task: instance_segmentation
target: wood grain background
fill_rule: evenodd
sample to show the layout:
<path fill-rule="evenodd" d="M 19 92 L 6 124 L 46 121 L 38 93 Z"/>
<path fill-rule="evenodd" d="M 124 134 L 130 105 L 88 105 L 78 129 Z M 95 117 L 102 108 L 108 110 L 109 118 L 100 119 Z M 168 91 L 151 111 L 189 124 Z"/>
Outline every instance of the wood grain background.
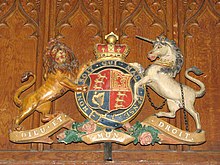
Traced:
<path fill-rule="evenodd" d="M 37 75 L 36 85 L 27 91 L 26 94 L 36 89 L 43 83 L 42 76 L 43 72 L 42 63 L 43 52 L 50 38 L 57 37 L 72 49 L 81 64 L 94 59 L 93 48 L 96 43 L 104 43 L 104 36 L 112 31 L 121 37 L 119 43 L 127 43 L 131 50 L 126 62 L 137 62 L 146 67 L 150 64 L 146 57 L 147 52 L 152 48 L 150 44 L 135 39 L 135 35 L 139 35 L 154 39 L 157 36 L 163 34 L 176 41 L 184 55 L 185 62 L 182 71 L 176 79 L 196 89 L 199 88 L 184 78 L 184 71 L 191 66 L 197 66 L 205 73 L 198 78 L 206 84 L 206 95 L 201 99 L 197 99 L 195 106 L 201 117 L 202 127 L 206 132 L 207 142 L 199 146 L 167 145 L 144 146 L 131 144 L 126 146 L 113 144 L 113 155 L 114 163 L 125 164 L 147 164 L 172 163 L 182 164 L 197 163 L 218 164 L 220 160 L 220 132 L 219 128 L 220 108 L 220 66 L 220 0 L 214 0 L 95 0 L 0 0 L 0 105 L 0 163 L 19 164 L 27 164 L 38 163 L 43 164 L 58 163 L 81 164 L 85 161 L 95 164 L 102 164 L 104 159 L 103 152 L 103 144 L 88 145 L 81 143 L 68 145 L 56 143 L 51 145 L 39 144 L 16 144 L 9 142 L 8 133 L 12 126 L 13 120 L 19 113 L 12 99 L 16 90 L 21 86 L 20 79 L 23 72 L 30 70 Z M 63 111 L 79 122 L 85 120 L 77 109 L 73 92 L 69 92 L 63 97 L 53 103 L 53 112 Z M 36 112 L 21 124 L 27 129 L 37 127 L 41 124 L 39 114 Z M 138 120 L 141 121 L 154 112 L 147 99 L 140 114 L 132 123 Z M 176 119 L 166 120 L 180 128 L 185 129 L 183 113 L 180 109 L 177 113 Z M 151 91 L 154 102 L 160 104 L 163 100 Z M 195 130 L 195 123 L 189 115 L 190 132 Z M 168 110 L 164 107 L 163 111 Z"/>

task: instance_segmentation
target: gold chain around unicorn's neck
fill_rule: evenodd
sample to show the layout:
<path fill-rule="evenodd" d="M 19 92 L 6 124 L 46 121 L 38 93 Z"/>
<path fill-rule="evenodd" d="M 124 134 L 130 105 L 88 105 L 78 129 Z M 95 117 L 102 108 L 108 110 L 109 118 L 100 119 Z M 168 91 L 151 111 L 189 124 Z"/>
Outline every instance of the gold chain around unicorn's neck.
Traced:
<path fill-rule="evenodd" d="M 166 60 L 158 59 L 160 60 L 157 60 L 153 63 L 157 65 L 173 68 L 171 67 L 174 67 L 174 61 Z"/>

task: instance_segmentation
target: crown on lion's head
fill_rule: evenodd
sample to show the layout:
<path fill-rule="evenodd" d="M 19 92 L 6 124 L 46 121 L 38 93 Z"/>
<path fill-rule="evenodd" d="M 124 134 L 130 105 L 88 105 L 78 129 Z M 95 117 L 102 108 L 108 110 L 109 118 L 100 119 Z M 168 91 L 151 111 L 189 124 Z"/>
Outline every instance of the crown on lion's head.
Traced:
<path fill-rule="evenodd" d="M 78 61 L 75 57 L 73 51 L 63 43 L 60 42 L 56 39 L 51 39 L 46 49 L 44 56 L 44 67 L 46 76 L 47 78 L 47 74 L 51 73 L 55 74 L 57 70 L 59 70 L 63 72 L 69 72 L 75 74 L 76 68 L 78 68 Z"/>

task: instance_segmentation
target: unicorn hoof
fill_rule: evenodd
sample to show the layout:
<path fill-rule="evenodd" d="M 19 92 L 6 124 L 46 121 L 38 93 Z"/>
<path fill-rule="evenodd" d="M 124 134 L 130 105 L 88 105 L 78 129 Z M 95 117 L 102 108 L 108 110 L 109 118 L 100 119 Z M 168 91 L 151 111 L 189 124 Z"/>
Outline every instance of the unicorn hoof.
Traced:
<path fill-rule="evenodd" d="M 196 133 L 201 133 L 202 131 L 202 129 L 198 129 L 197 128 Z"/>

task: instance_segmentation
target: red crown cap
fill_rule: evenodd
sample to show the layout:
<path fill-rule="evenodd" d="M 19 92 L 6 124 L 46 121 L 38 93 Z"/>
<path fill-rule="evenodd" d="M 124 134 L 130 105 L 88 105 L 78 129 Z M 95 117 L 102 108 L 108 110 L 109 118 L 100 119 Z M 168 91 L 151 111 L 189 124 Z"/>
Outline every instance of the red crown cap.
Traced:
<path fill-rule="evenodd" d="M 94 52 L 97 59 L 115 58 L 117 58 L 119 60 L 124 60 L 129 53 L 130 49 L 129 48 L 126 44 L 114 44 L 117 42 L 118 38 L 119 37 L 112 32 L 104 37 L 107 42 L 107 44 L 97 44 L 95 47 Z"/>

